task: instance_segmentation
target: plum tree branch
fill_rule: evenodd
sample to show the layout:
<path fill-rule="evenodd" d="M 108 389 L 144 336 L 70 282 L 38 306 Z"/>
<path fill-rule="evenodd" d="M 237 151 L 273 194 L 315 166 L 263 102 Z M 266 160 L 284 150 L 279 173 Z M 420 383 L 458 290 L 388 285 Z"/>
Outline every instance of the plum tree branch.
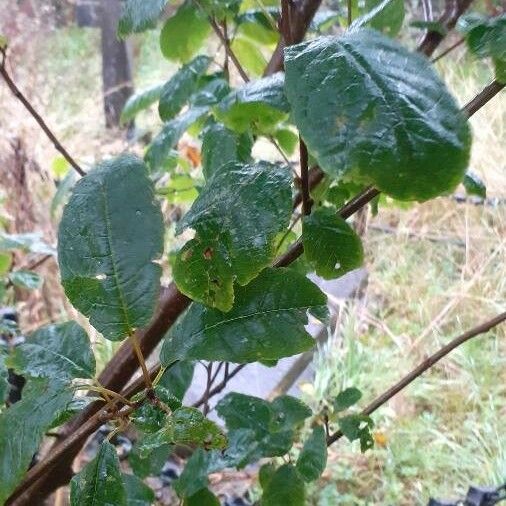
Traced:
<path fill-rule="evenodd" d="M 473 338 L 487 332 L 500 324 L 506 320 L 506 312 L 504 312 L 485 322 L 480 324 L 455 338 L 421 363 L 394 385 L 380 395 L 362 410 L 361 414 L 366 415 L 370 415 L 387 402 L 398 393 L 409 385 L 416 379 L 456 348 Z M 339 430 L 327 438 L 327 446 L 329 446 L 341 438 L 344 434 Z"/>
<path fill-rule="evenodd" d="M 62 154 L 62 155 L 78 174 L 84 176 L 86 173 L 69 153 L 53 133 L 39 113 L 35 109 L 17 86 L 11 77 L 6 67 L 6 51 L 5 48 L 0 50 L 0 53 L 2 57 L 0 64 L 0 73 L 9 88 L 15 97 L 20 101 L 30 114 L 36 121 L 40 127 L 53 144 L 56 150 Z"/>

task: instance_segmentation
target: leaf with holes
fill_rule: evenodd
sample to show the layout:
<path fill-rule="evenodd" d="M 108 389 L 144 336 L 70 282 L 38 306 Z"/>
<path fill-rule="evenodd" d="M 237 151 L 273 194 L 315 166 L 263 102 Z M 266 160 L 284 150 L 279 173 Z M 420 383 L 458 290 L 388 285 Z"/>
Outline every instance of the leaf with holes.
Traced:
<path fill-rule="evenodd" d="M 364 452 L 368 449 L 372 448 L 374 444 L 374 439 L 371 433 L 371 429 L 374 424 L 372 420 L 369 416 L 358 414 L 352 414 L 338 419 L 339 428 L 349 441 L 360 440 L 361 451 Z"/>
<path fill-rule="evenodd" d="M 314 346 L 314 341 L 304 328 L 308 320 L 308 313 L 312 313 L 321 318 L 326 316 L 326 298 L 319 288 L 304 276 L 289 269 L 266 269 L 254 280 L 247 285 L 236 289 L 236 297 L 234 307 L 227 313 L 194 303 L 165 339 L 161 353 L 161 362 L 167 365 L 179 359 L 216 360 L 230 361 L 236 363 L 245 363 L 263 360 L 274 360 L 306 351 Z"/>
<path fill-rule="evenodd" d="M 4 502 L 24 476 L 34 455 L 38 448 L 44 434 L 51 424 L 66 407 L 71 400 L 73 392 L 63 383 L 57 380 L 40 379 L 30 379 L 24 389 L 22 399 L 0 414 L 0 504 L 4 504 Z"/>
<path fill-rule="evenodd" d="M 161 211 L 154 197 L 153 185 L 149 179 L 145 165 L 136 157 L 125 155 L 101 164 L 77 183 L 63 213 L 59 229 L 58 254 L 62 283 L 68 297 L 74 306 L 90 319 L 90 323 L 109 340 L 120 340 L 147 324 L 153 314 L 158 298 L 161 269 L 154 261 L 160 258 L 163 250 L 163 225 Z"/>
<path fill-rule="evenodd" d="M 125 0 L 123 7 L 123 11 L 118 26 L 118 36 L 123 38 L 133 33 L 138 33 L 155 27 L 158 19 L 161 15 L 165 6 L 166 0 Z"/>
<path fill-rule="evenodd" d="M 444 84 L 434 71 L 425 57 L 409 52 L 390 38 L 369 30 L 357 30 L 340 37 L 322 37 L 285 49 L 286 93 L 292 107 L 293 118 L 309 148 L 324 171 L 333 177 L 351 179 L 362 184 L 372 184 L 389 195 L 401 200 L 426 200 L 451 190 L 461 181 L 468 163 L 471 139 L 468 123 Z"/>
<path fill-rule="evenodd" d="M 352 270 L 361 266 L 363 261 L 363 247 L 359 237 L 345 220 L 338 216 L 334 209 L 319 208 L 308 216 L 304 217 L 303 224 L 303 237 L 304 253 L 308 261 L 314 267 L 317 274 L 325 279 L 332 279 L 337 278 Z"/>
<path fill-rule="evenodd" d="M 275 74 L 249 82 L 234 90 L 218 104 L 215 110 L 216 117 L 229 128 L 241 132 L 251 129 L 258 133 L 268 133 L 275 129 L 279 122 L 287 118 L 290 108 L 284 90 L 284 74 L 279 72 Z"/>
<path fill-rule="evenodd" d="M 187 103 L 190 98 L 198 89 L 199 78 L 205 73 L 212 60 L 211 58 L 203 55 L 199 55 L 181 68 L 163 85 L 158 108 L 161 119 L 165 121 L 172 119 L 175 115 L 179 113 L 183 106 Z"/>
<path fill-rule="evenodd" d="M 264 162 L 247 165 L 232 162 L 216 168 L 190 210 L 178 225 L 177 234 L 188 228 L 195 229 L 195 237 L 184 245 L 176 257 L 173 270 L 174 280 L 181 291 L 193 299 L 224 311 L 230 310 L 234 300 L 234 281 L 243 286 L 250 281 L 275 258 L 275 236 L 288 226 L 291 213 L 291 176 L 288 168 Z"/>
<path fill-rule="evenodd" d="M 93 379 L 95 372 L 95 360 L 87 334 L 81 326 L 74 322 L 65 322 L 67 323 L 48 325 L 40 328 L 32 334 L 25 342 L 14 348 L 8 361 L 8 365 L 20 374 L 35 377 L 57 378 L 63 380 L 69 380 L 73 378 L 82 378 Z"/>
<path fill-rule="evenodd" d="M 95 458 L 90 462 L 76 475 L 72 479 L 70 485 L 71 490 L 70 495 L 71 506 L 127 506 L 127 496 L 118 458 L 114 447 L 108 441 L 104 441 L 100 446 Z"/>
<path fill-rule="evenodd" d="M 179 61 L 183 63 L 188 62 L 197 52 L 201 47 L 206 39 L 211 29 L 206 14 L 199 9 L 195 2 L 187 0 L 177 9 L 176 13 L 167 20 L 160 34 L 160 45 L 162 53 L 167 59 Z"/>

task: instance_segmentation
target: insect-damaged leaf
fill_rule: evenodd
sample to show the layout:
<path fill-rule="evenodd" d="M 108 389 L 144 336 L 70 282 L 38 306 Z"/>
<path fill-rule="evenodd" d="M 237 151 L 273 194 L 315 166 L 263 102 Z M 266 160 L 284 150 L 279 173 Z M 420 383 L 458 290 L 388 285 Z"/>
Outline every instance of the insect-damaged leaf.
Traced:
<path fill-rule="evenodd" d="M 291 103 L 293 117 L 308 147 L 324 171 L 333 176 L 372 185 L 397 199 L 406 200 L 426 200 L 454 188 L 462 179 L 468 162 L 471 140 L 469 128 L 466 119 L 425 57 L 408 51 L 391 39 L 371 30 L 357 30 L 340 37 L 322 37 L 285 49 L 285 86 L 288 99 Z"/>
<path fill-rule="evenodd" d="M 216 168 L 190 210 L 178 225 L 178 233 L 189 227 L 196 231 L 195 238 L 185 244 L 176 257 L 173 273 L 175 281 L 181 291 L 193 299 L 224 311 L 230 310 L 234 300 L 234 282 L 244 285 L 250 281 L 264 268 L 268 266 L 275 256 L 275 235 L 287 227 L 291 213 L 291 176 L 288 168 L 263 162 L 248 165 L 232 162 Z"/>
<path fill-rule="evenodd" d="M 119 340 L 130 334 L 137 328 L 145 326 L 151 318 L 158 298 L 161 267 L 153 262 L 161 256 L 163 249 L 163 227 L 161 211 L 154 197 L 153 185 L 149 179 L 145 165 L 136 157 L 125 155 L 100 165 L 77 183 L 65 208 L 59 230 L 58 254 L 62 283 L 68 297 L 74 306 L 90 319 L 90 323 L 109 340 Z"/>

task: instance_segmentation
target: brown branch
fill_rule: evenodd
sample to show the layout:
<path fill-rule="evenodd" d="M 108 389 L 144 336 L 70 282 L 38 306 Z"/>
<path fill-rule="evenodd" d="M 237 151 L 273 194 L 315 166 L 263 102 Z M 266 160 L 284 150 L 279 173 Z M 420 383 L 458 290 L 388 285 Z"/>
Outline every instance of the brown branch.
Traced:
<path fill-rule="evenodd" d="M 421 363 L 398 382 L 376 398 L 365 408 L 360 412 L 364 415 L 370 415 L 425 372 L 456 348 L 471 339 L 490 330 L 506 320 L 506 312 L 505 312 L 479 325 L 455 338 Z M 328 447 L 343 436 L 342 431 L 337 431 L 327 439 L 327 445 Z"/>
<path fill-rule="evenodd" d="M 0 51 L 2 56 L 2 60 L 0 64 L 0 73 L 11 91 L 14 95 L 24 106 L 39 125 L 43 131 L 53 144 L 56 150 L 59 151 L 72 167 L 82 176 L 86 174 L 84 171 L 55 136 L 44 120 L 22 93 L 9 74 L 6 67 L 6 54 L 5 49 Z"/>
<path fill-rule="evenodd" d="M 438 55 L 431 60 L 431 63 L 434 63 L 438 61 L 445 56 L 465 42 L 465 38 L 462 38 L 458 40 L 453 44 L 443 51 Z"/>
<path fill-rule="evenodd" d="M 461 109 L 469 118 L 473 115 L 487 103 L 505 87 L 505 83 L 501 83 L 495 80 L 487 86 L 477 95 Z"/>

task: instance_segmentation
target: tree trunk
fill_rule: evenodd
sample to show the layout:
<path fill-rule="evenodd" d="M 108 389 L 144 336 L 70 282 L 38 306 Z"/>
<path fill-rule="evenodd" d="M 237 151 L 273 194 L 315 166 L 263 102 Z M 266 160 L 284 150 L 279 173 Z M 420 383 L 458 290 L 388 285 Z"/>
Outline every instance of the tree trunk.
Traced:
<path fill-rule="evenodd" d="M 130 48 L 128 43 L 123 40 L 119 40 L 116 34 L 118 22 L 121 14 L 121 0 L 101 0 L 101 17 L 100 24 L 102 36 L 102 66 L 104 98 L 104 109 L 107 129 L 118 126 L 121 112 L 127 100 L 133 91 Z"/>

